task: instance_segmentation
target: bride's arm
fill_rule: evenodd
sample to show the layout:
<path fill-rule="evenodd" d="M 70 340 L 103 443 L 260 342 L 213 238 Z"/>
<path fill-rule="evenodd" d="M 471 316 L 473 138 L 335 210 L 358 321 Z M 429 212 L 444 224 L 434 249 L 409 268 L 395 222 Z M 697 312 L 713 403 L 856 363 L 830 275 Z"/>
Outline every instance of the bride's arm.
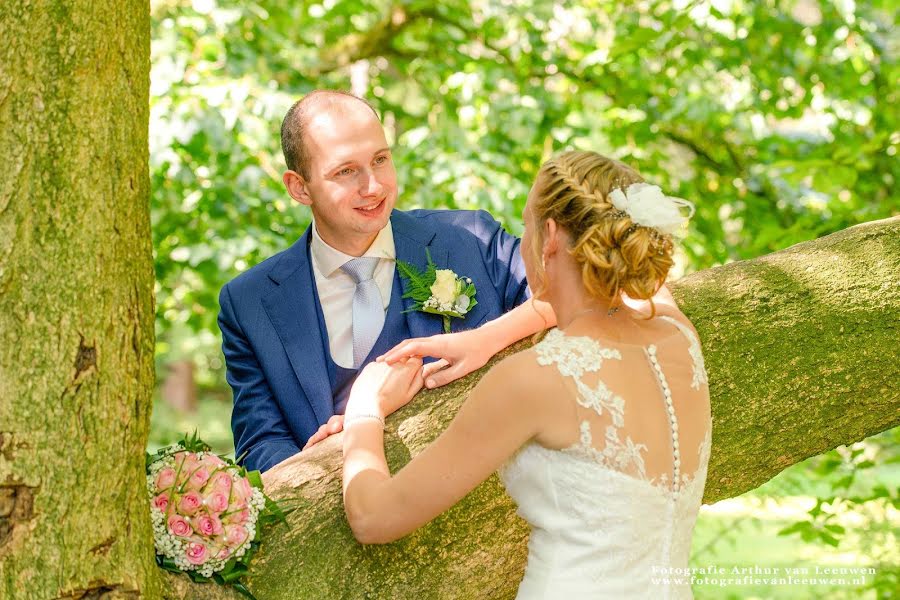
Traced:
<path fill-rule="evenodd" d="M 486 374 L 473 390 L 446 431 L 395 475 L 391 478 L 385 461 L 382 426 L 374 419 L 355 419 L 344 431 L 344 467 L 343 482 L 345 511 L 355 538 L 362 543 L 387 543 L 400 538 L 426 523 L 449 508 L 490 475 L 519 448 L 537 433 L 537 425 L 545 417 L 537 399 L 530 371 L 536 371 L 534 359 L 525 352 L 503 361 Z"/>
<path fill-rule="evenodd" d="M 523 338 L 556 325 L 556 316 L 550 304 L 531 298 L 521 305 L 474 330 L 407 340 L 396 346 L 379 359 L 391 363 L 411 357 L 433 357 L 441 360 L 424 366 L 423 372 L 426 380 L 426 387 L 433 388 L 447 384 L 481 367 L 497 353 Z"/>

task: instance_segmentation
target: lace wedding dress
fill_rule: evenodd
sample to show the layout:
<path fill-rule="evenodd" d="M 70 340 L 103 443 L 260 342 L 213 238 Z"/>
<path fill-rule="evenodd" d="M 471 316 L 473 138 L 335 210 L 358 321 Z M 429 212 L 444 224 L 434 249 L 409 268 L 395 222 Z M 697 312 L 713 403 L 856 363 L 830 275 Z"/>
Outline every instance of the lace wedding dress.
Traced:
<path fill-rule="evenodd" d="M 659 316 L 671 325 L 672 335 L 647 345 L 628 345 L 586 337 L 571 337 L 554 328 L 535 348 L 539 368 L 555 368 L 560 387 L 559 410 L 573 413 L 572 446 L 552 450 L 533 442 L 520 449 L 500 470 L 500 478 L 519 508 L 518 512 L 531 526 L 528 561 L 517 599 L 567 599 L 692 598 L 689 575 L 681 585 L 672 581 L 673 569 L 687 568 L 693 529 L 703 495 L 711 438 L 707 379 L 700 345 L 692 329 L 672 317 Z"/>

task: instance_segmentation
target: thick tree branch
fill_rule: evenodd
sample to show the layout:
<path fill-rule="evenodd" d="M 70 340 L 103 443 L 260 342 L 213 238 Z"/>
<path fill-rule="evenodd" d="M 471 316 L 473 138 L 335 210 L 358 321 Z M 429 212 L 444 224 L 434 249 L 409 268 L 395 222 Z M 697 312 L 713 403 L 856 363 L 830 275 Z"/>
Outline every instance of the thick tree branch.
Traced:
<path fill-rule="evenodd" d="M 761 258 L 699 272 L 671 285 L 674 295 L 695 324 L 703 340 L 713 405 L 714 441 L 705 497 L 707 503 L 739 494 L 765 482 L 790 465 L 837 446 L 857 441 L 900 423 L 900 366 L 894 358 L 900 323 L 900 217 L 859 226 Z M 330 598 L 512 598 L 524 568 L 527 530 L 495 477 L 482 484 L 451 511 L 399 542 L 382 547 L 362 547 L 353 540 L 342 511 L 340 436 L 336 436 L 286 461 L 264 475 L 268 489 L 278 497 L 301 497 L 306 504 L 290 518 L 292 528 L 278 530 L 255 562 L 248 586 L 262 599 L 307 597 Z M 445 428 L 483 370 L 447 387 L 421 393 L 414 402 L 388 419 L 386 446 L 390 466 L 395 472 Z M 174 582 L 172 597 L 221 598 L 229 594 L 213 587 L 187 589 L 184 577 Z"/>

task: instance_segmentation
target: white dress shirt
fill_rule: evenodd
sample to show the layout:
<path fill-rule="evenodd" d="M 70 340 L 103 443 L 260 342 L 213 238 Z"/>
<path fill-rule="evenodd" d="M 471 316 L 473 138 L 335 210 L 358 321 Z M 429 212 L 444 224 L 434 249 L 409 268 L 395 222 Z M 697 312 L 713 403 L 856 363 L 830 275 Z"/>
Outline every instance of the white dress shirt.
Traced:
<path fill-rule="evenodd" d="M 331 356 L 336 364 L 345 368 L 353 368 L 352 304 L 356 286 L 351 276 L 344 272 L 341 268 L 346 262 L 355 258 L 332 247 L 321 239 L 313 222 L 313 233 L 310 248 L 314 276 L 327 330 Z M 373 277 L 381 294 L 384 309 L 387 310 L 391 296 L 395 269 L 396 253 L 390 220 L 362 256 L 379 258 Z"/>

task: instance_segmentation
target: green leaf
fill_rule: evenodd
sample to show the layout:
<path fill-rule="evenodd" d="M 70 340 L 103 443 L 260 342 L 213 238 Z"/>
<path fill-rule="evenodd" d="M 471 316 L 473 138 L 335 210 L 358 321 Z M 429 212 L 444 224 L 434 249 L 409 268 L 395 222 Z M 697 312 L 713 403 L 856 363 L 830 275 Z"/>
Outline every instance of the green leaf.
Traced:
<path fill-rule="evenodd" d="M 248 480 L 252 486 L 263 490 L 263 482 L 261 478 L 261 473 L 257 470 L 249 471 L 245 474 Z"/>
<path fill-rule="evenodd" d="M 251 600 L 256 600 L 255 596 L 253 595 L 245 585 L 239 582 L 235 582 L 230 585 L 240 593 Z"/>
<path fill-rule="evenodd" d="M 832 533 L 841 534 L 845 533 L 845 528 L 840 525 L 836 524 L 827 524 L 823 527 Z"/>
<path fill-rule="evenodd" d="M 801 521 L 792 524 L 778 531 L 776 535 L 782 536 L 786 536 L 792 534 L 801 532 L 809 527 L 809 523 L 805 521 Z"/>

